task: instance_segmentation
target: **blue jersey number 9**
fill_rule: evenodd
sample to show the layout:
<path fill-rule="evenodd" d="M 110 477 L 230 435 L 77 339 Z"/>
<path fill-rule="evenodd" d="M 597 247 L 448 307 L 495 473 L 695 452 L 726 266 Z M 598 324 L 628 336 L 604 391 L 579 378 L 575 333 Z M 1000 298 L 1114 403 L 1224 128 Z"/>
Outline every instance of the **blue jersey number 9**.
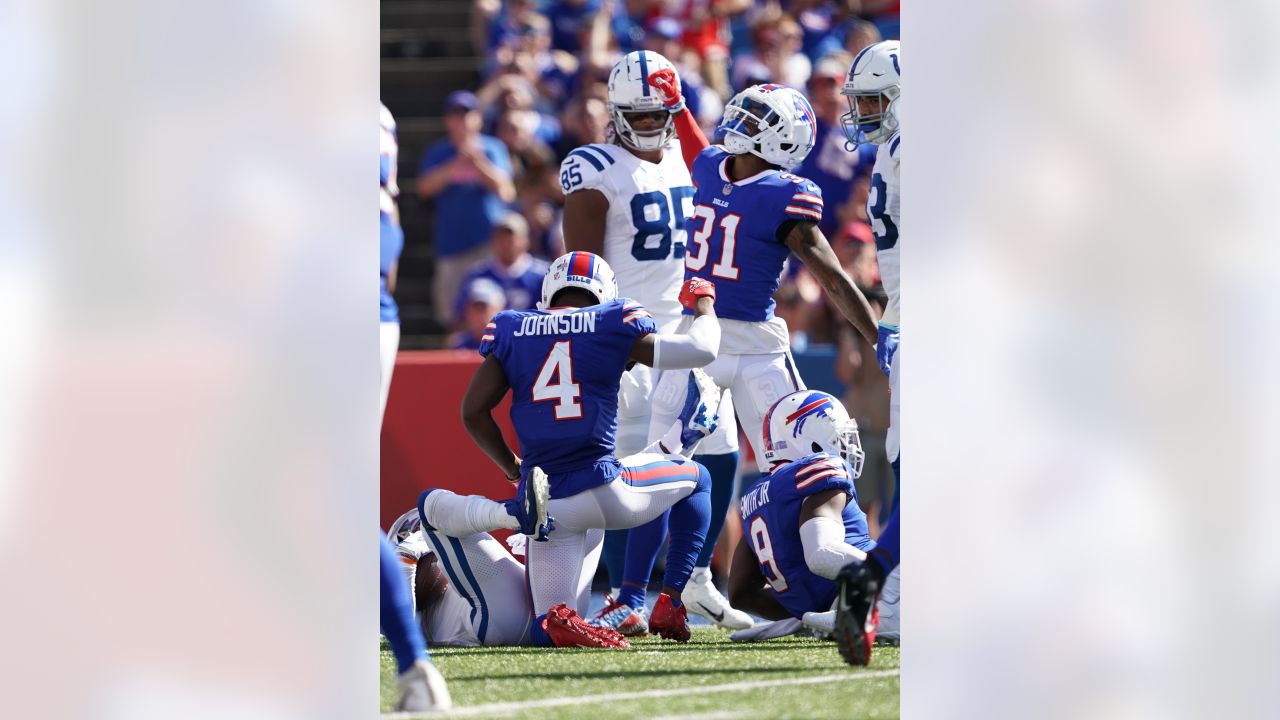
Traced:
<path fill-rule="evenodd" d="M 696 190 L 691 186 L 670 187 L 670 194 L 659 190 L 638 194 L 633 197 L 631 203 L 633 223 L 637 230 L 633 240 L 632 255 L 639 261 L 665 260 L 669 257 L 683 259 L 685 252 L 685 243 L 672 243 L 673 230 L 685 229 L 686 219 L 683 200 L 693 198 Z M 651 246 L 649 241 L 656 236 L 659 240 L 656 246 Z"/>

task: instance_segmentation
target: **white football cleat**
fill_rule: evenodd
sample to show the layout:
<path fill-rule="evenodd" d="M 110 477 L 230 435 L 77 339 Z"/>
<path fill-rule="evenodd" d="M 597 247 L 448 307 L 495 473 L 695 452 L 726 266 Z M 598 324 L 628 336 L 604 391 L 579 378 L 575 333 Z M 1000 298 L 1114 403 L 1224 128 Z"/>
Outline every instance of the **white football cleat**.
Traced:
<path fill-rule="evenodd" d="M 762 622 L 745 629 L 739 630 L 730 634 L 730 640 L 736 642 L 756 642 L 768 640 L 795 634 L 804 630 L 804 626 L 800 620 L 793 618 L 787 618 L 782 620 Z"/>
<path fill-rule="evenodd" d="M 682 604 L 686 606 L 690 612 L 705 618 L 719 627 L 731 630 L 742 630 L 752 627 L 753 622 L 751 616 L 732 607 L 727 600 L 713 585 L 710 568 L 695 568 L 681 594 Z"/>
<path fill-rule="evenodd" d="M 886 578 L 877 603 L 877 607 L 879 615 L 879 623 L 876 630 L 876 640 L 895 645 L 901 644 L 900 617 L 900 564 Z"/>
<path fill-rule="evenodd" d="M 803 614 L 802 621 L 803 625 L 811 630 L 819 637 L 829 637 L 834 634 L 835 624 L 835 610 L 824 612 L 807 612 Z"/>
<path fill-rule="evenodd" d="M 399 676 L 400 695 L 395 707 L 396 711 L 411 712 L 443 712 L 452 709 L 452 702 L 444 678 L 429 660 L 419 659 L 406 672 Z"/>

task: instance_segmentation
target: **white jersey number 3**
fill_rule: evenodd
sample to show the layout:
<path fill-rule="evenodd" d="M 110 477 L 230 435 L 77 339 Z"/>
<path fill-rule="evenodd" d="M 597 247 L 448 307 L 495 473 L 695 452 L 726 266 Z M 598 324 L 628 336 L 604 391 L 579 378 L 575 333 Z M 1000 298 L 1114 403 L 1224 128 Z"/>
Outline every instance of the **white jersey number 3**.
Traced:
<path fill-rule="evenodd" d="M 554 401 L 555 420 L 577 419 L 583 417 L 582 406 L 580 402 L 581 392 L 580 385 L 574 382 L 570 350 L 572 341 L 566 340 L 556 342 L 545 360 L 532 388 L 532 398 L 533 402 Z"/>

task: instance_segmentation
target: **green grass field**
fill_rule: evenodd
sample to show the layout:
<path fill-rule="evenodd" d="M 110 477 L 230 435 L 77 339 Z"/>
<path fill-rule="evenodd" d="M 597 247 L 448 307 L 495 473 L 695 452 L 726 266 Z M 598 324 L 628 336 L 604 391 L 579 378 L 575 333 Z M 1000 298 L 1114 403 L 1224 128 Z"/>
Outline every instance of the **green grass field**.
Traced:
<path fill-rule="evenodd" d="M 695 626 L 692 640 L 684 645 L 651 637 L 633 640 L 631 650 L 543 649 L 524 647 L 484 648 L 432 648 L 431 656 L 447 680 L 456 707 L 452 716 L 525 720 L 556 718 L 602 720 L 625 708 L 624 717 L 711 720 L 746 718 L 842 718 L 899 718 L 899 648 L 877 646 L 871 668 L 851 668 L 842 662 L 833 643 L 792 636 L 759 643 L 730 643 L 727 631 Z M 390 711 L 396 691 L 395 664 L 384 639 L 381 656 L 382 710 Z M 604 697 L 643 692 L 649 697 Z M 729 684 L 743 687 L 715 689 Z"/>

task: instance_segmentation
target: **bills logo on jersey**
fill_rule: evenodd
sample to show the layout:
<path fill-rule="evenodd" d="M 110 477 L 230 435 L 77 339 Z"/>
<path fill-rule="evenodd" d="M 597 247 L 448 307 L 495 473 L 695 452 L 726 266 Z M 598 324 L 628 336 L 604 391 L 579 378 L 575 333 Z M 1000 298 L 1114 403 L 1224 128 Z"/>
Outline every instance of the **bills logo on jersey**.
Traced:
<path fill-rule="evenodd" d="M 793 427 L 793 437 L 797 437 L 802 430 L 805 422 L 810 417 L 826 415 L 833 408 L 829 396 L 823 393 L 814 393 L 805 399 L 801 406 L 786 418 L 786 424 Z"/>

